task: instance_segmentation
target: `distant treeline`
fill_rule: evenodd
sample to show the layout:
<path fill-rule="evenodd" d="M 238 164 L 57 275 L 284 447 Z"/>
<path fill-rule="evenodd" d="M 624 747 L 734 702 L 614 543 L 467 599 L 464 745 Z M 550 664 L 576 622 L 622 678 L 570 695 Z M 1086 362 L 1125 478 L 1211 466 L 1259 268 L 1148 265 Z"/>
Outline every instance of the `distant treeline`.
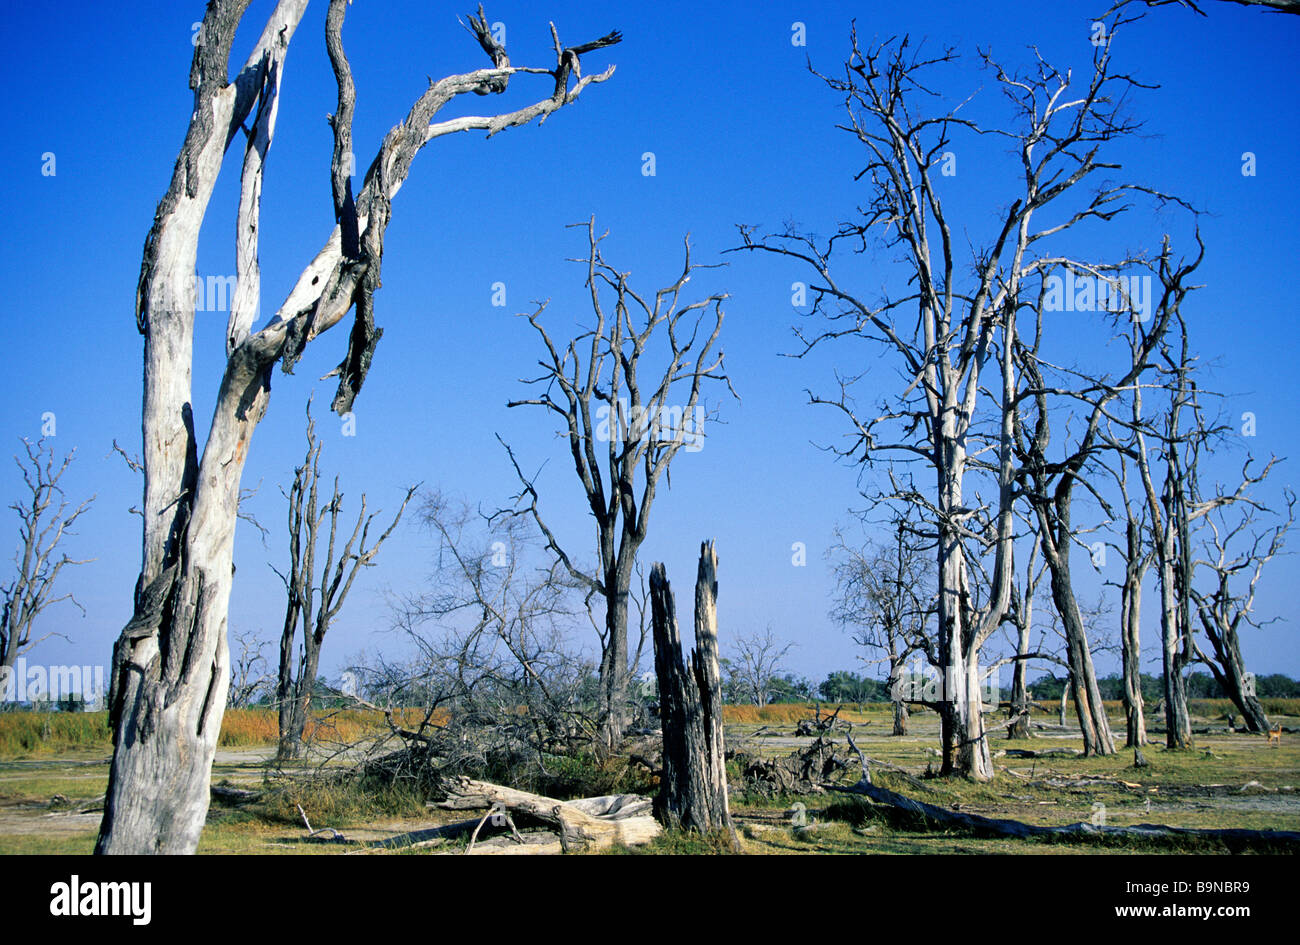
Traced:
<path fill-rule="evenodd" d="M 830 702 L 846 702 L 859 703 L 890 701 L 889 687 L 885 681 L 865 677 L 850 671 L 831 672 L 824 681 L 815 685 L 808 679 L 789 674 L 773 681 L 771 702 L 797 702 L 819 699 Z M 1255 677 L 1256 694 L 1261 698 L 1300 698 L 1300 681 L 1283 674 L 1269 674 Z M 1185 678 L 1188 698 L 1203 699 L 1228 698 L 1228 694 L 1211 674 L 1196 671 Z M 1037 701 L 1059 700 L 1067 679 L 1044 674 L 1029 683 L 1029 691 Z M 1153 704 L 1163 697 L 1163 682 L 1160 676 L 1142 674 L 1141 678 L 1144 701 Z M 1112 674 L 1098 680 L 1102 698 L 1106 700 L 1120 700 L 1123 692 L 1122 676 Z M 1000 690 L 999 698 L 1004 700 L 1010 697 L 1009 689 Z"/>

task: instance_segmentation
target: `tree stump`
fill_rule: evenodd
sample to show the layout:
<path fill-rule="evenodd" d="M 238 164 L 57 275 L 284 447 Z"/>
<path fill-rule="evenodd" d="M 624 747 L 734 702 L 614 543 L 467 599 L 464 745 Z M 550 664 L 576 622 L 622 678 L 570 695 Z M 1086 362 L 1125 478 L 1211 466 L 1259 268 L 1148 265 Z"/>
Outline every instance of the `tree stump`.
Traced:
<path fill-rule="evenodd" d="M 702 544 L 695 595 L 695 647 L 688 667 L 684 662 L 673 597 L 663 563 L 654 563 L 650 577 L 655 663 L 660 692 L 660 710 L 664 742 L 663 774 L 655 811 L 664 825 L 707 833 L 723 831 L 733 846 L 739 846 L 729 812 L 724 756 L 721 685 L 716 628 L 717 558 L 711 541 Z"/>

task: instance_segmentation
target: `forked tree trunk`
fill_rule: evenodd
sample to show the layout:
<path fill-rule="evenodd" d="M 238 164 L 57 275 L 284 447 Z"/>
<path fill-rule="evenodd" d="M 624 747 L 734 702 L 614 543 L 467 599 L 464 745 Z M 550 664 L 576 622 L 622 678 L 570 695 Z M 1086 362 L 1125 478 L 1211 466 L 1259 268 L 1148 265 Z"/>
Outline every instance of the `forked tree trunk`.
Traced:
<path fill-rule="evenodd" d="M 1101 695 L 1085 627 L 1072 584 L 1071 549 L 1075 537 L 1071 520 L 1073 484 L 1077 481 L 1073 472 L 1068 471 L 1062 475 L 1050 497 L 1041 480 L 1033 501 L 1040 529 L 1040 545 L 1049 569 L 1051 591 L 1056 611 L 1060 619 L 1067 645 L 1067 659 L 1077 718 L 1084 744 L 1084 755 L 1088 757 L 1112 755 L 1116 749 Z"/>
<path fill-rule="evenodd" d="M 940 638 L 942 775 L 957 774 L 980 782 L 993 778 L 992 759 L 984 729 L 979 681 L 978 650 L 967 653 L 967 641 L 975 629 L 967 626 L 966 569 L 960 531 L 944 517 L 939 525 L 939 604 Z M 965 453 L 954 437 L 943 440 L 945 459 L 939 470 L 941 508 L 956 510 L 962 507 L 961 479 L 964 468 Z"/>
<path fill-rule="evenodd" d="M 706 833 L 722 831 L 734 846 L 738 844 L 729 811 L 723 738 L 722 697 L 716 626 L 717 560 L 711 540 L 701 547 L 695 595 L 695 645 L 689 665 L 685 664 L 673 597 L 663 564 L 653 564 L 650 580 L 656 671 L 658 676 L 664 747 L 663 777 L 656 808 L 664 824 Z"/>
<path fill-rule="evenodd" d="M 1076 601 L 1069 583 L 1068 562 L 1060 575 L 1054 565 L 1051 579 L 1053 595 L 1067 639 L 1067 660 L 1071 668 L 1070 678 L 1076 713 L 1084 743 L 1084 756 L 1103 756 L 1116 753 L 1113 738 L 1102 700 L 1090 649 Z"/>
<path fill-rule="evenodd" d="M 1148 743 L 1145 725 L 1143 696 L 1141 686 L 1140 647 L 1140 626 L 1142 583 L 1145 567 L 1129 564 L 1121 594 L 1121 624 L 1123 695 L 1126 723 L 1126 747 L 1140 747 Z M 1135 551 L 1130 540 L 1130 562 Z M 1136 527 L 1131 521 L 1128 528 L 1132 530 Z"/>
<path fill-rule="evenodd" d="M 208 809 L 211 767 L 228 689 L 227 614 L 233 575 L 232 552 L 241 480 L 253 432 L 265 413 L 275 363 L 289 371 L 308 343 L 356 310 L 334 407 L 343 414 L 362 385 L 379 333 L 373 323 L 373 305 L 391 199 L 403 184 L 415 154 L 433 138 L 477 128 L 493 133 L 543 117 L 573 101 L 586 85 L 607 80 L 612 71 L 580 78 L 579 50 L 558 48 L 554 90 L 545 99 L 511 113 L 432 122 L 443 106 L 459 95 L 503 91 L 515 71 L 482 17 L 471 17 L 474 34 L 495 67 L 431 82 L 400 125 L 388 132 L 355 201 L 349 178 L 353 84 L 340 39 L 346 1 L 330 0 L 325 36 L 338 86 L 340 107 L 331 120 L 336 144 L 332 165 L 337 226 L 271 320 L 254 332 L 261 293 L 258 248 L 263 167 L 274 133 L 285 56 L 307 0 L 278 0 L 246 64 L 232 80 L 229 69 L 232 43 L 249 0 L 208 0 L 189 77 L 195 100 L 185 140 L 145 244 L 136 300 L 136 324 L 144 339 L 142 568 L 136 586 L 133 617 L 115 643 L 109 706 L 114 749 L 96 853 L 194 853 Z M 200 453 L 191 406 L 195 309 L 194 279 L 199 236 L 226 150 L 236 140 L 244 147 L 237 216 L 235 289 L 224 343 L 226 359 L 208 437 Z M 580 47 L 584 51 L 618 43 L 619 33 Z"/>
<path fill-rule="evenodd" d="M 140 594 L 135 615 L 115 646 L 113 691 L 110 718 L 115 744 L 97 853 L 193 853 L 206 817 L 210 793 L 210 773 L 226 701 L 229 678 L 226 631 L 228 604 L 233 582 L 232 549 L 242 471 L 252 430 L 265 410 L 265 371 L 251 377 L 239 372 L 226 375 L 200 472 L 205 488 L 199 490 L 184 537 L 180 561 L 170 566 Z M 236 403 L 249 405 L 243 420 L 236 418 Z"/>
<path fill-rule="evenodd" d="M 1238 635 L 1234 626 L 1217 626 L 1212 619 L 1202 613 L 1202 621 L 1215 651 L 1216 660 L 1207 663 L 1216 679 L 1242 715 L 1246 728 L 1252 733 L 1266 733 L 1271 724 L 1252 686 L 1247 683 L 1248 675 L 1240 651 Z"/>
<path fill-rule="evenodd" d="M 910 715 L 907 702 L 901 696 L 903 690 L 902 681 L 905 666 L 902 661 L 895 661 L 891 663 L 888 680 L 889 692 L 897 695 L 891 700 L 892 708 L 892 736 L 907 736 Z"/>
<path fill-rule="evenodd" d="M 290 760 L 299 758 L 303 754 L 305 728 L 310 715 L 314 690 L 319 670 L 320 645 L 309 628 L 304 636 L 302 657 L 299 664 L 297 677 L 290 691 L 288 724 L 281 728 L 281 736 L 278 753 L 279 760 Z"/>

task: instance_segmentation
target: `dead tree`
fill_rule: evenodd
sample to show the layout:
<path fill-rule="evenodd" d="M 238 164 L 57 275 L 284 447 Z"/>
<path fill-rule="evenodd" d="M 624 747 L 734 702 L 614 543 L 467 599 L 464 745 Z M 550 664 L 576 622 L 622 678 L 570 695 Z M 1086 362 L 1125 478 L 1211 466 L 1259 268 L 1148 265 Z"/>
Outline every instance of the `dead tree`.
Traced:
<path fill-rule="evenodd" d="M 1140 636 L 1143 581 L 1154 559 L 1154 549 L 1151 539 L 1148 510 L 1145 504 L 1134 500 L 1129 489 L 1130 460 L 1124 454 L 1118 454 L 1112 465 L 1118 467 L 1115 471 L 1124 514 L 1124 546 L 1116 549 L 1124 565 L 1124 573 L 1120 586 L 1121 608 L 1121 642 L 1123 687 L 1122 698 L 1126 722 L 1126 747 L 1138 748 L 1148 743 L 1145 720 L 1145 709 L 1141 683 L 1141 649 Z"/>
<path fill-rule="evenodd" d="M 94 496 L 74 506 L 66 497 L 60 482 L 74 458 L 75 450 L 70 451 L 57 466 L 54 452 L 41 438 L 35 446 L 23 438 L 26 460 L 14 457 L 24 482 L 24 497 L 9 504 L 19 518 L 19 547 L 14 556 L 15 570 L 10 581 L 0 589 L 0 693 L 4 690 L 20 656 L 51 634 L 32 639 L 32 627 L 39 615 L 52 605 L 66 600 L 81 608 L 71 593 L 52 597 L 60 574 L 64 566 L 88 563 L 90 559 L 74 560 L 58 548 L 78 519 L 92 504 Z"/>
<path fill-rule="evenodd" d="M 781 643 L 774 635 L 770 625 L 763 633 L 737 637 L 733 649 L 735 657 L 731 662 L 730 680 L 735 689 L 748 693 L 749 700 L 756 706 L 766 705 L 772 692 L 772 682 L 784 669 L 784 659 L 795 644 Z"/>
<path fill-rule="evenodd" d="M 658 817 L 665 825 L 708 833 L 718 831 L 728 836 L 733 847 L 738 845 L 728 806 L 716 617 L 717 557 L 711 540 L 702 544 L 695 591 L 695 644 L 689 664 L 684 663 L 682 643 L 677 624 L 675 604 L 663 564 L 653 564 L 650 579 L 656 670 L 659 682 L 661 715 L 664 744 L 661 788 L 656 804 Z"/>
<path fill-rule="evenodd" d="M 790 229 L 764 238 L 742 225 L 743 250 L 780 254 L 807 266 L 809 302 L 830 326 L 811 337 L 801 334 L 804 355 L 823 342 L 848 336 L 872 342 L 891 354 L 903 381 L 879 412 L 863 413 L 850 396 L 851 381 L 841 379 L 839 397 L 811 399 L 840 409 L 848 420 L 850 445 L 836 452 L 865 464 L 891 454 L 923 463 L 934 477 L 932 488 L 912 495 L 937 535 L 939 655 L 944 686 L 940 707 L 943 772 L 987 781 L 994 772 L 981 712 L 981 649 L 1007 613 L 1013 576 L 1015 482 L 1013 418 L 1018 387 L 1014 358 L 1001 356 L 998 382 L 989 385 L 983 369 L 994 350 L 1014 351 L 1018 312 L 1034 276 L 1069 259 L 1048 245 L 1069 240 L 1078 224 L 1110 221 L 1123 212 L 1136 186 L 1108 179 L 1117 166 L 1102 155 L 1108 144 L 1137 130 L 1120 109 L 1135 81 L 1114 68 L 1110 48 L 1126 18 L 1116 13 L 1081 82 L 1039 57 L 1022 73 L 1009 72 L 987 54 L 981 56 L 1010 103 L 1013 117 L 1001 127 L 983 129 L 972 120 L 970 102 L 957 109 L 930 110 L 926 101 L 938 99 L 936 72 L 957 59 L 953 51 L 931 55 L 917 50 L 906 37 L 863 50 L 855 33 L 842 76 L 824 79 L 845 100 L 846 129 L 866 150 L 863 177 L 870 184 L 861 217 L 822 241 Z M 942 175 L 959 135 L 970 137 L 995 133 L 1017 156 L 1013 181 L 1000 199 L 995 226 L 965 260 L 942 198 Z M 831 259 L 838 247 L 860 249 L 874 241 L 901 257 L 903 292 L 872 305 L 836 278 Z M 971 605 L 967 546 L 974 509 L 967 473 L 980 468 L 995 484 L 980 551 L 994 561 L 983 606 Z M 980 422 L 991 411 L 987 443 L 975 444 Z"/>
<path fill-rule="evenodd" d="M 270 641 L 261 638 L 249 630 L 231 632 L 233 642 L 237 647 L 231 647 L 231 681 L 227 703 L 227 708 L 245 708 L 253 704 L 264 690 L 269 688 L 273 678 L 268 670 L 269 664 L 263 651 Z"/>
<path fill-rule="evenodd" d="M 692 262 L 688 239 L 682 272 L 674 282 L 645 297 L 629 284 L 629 273 L 618 270 L 604 260 L 593 218 L 586 223 L 589 253 L 583 260 L 594 318 L 590 331 L 557 344 L 541 321 L 545 303 L 528 318 L 545 348 L 540 375 L 524 382 L 542 388 L 540 396 L 512 401 L 507 406 L 539 405 L 557 416 L 597 532 L 597 569 L 590 573 L 561 545 L 541 514 L 536 483 L 524 474 L 512 451 L 506 447 L 522 486 L 514 513 L 531 516 L 544 536 L 549 549 L 590 596 L 605 602 L 604 627 L 597 627 L 601 645 L 599 714 L 602 736 L 607 748 L 618 744 L 628 723 L 628 632 L 629 598 L 638 552 L 645 539 L 660 480 L 671 481 L 668 468 L 680 450 L 697 451 L 704 446 L 704 422 L 714 414 L 702 402 L 704 382 L 720 382 L 734 395 L 717 344 L 722 325 L 724 293 L 688 303 L 681 295 L 692 274 L 705 267 Z"/>
<path fill-rule="evenodd" d="M 1097 678 L 1086 628 L 1074 589 L 1071 568 L 1071 549 L 1078 539 L 1073 517 L 1075 489 L 1082 484 L 1108 512 L 1110 507 L 1092 481 L 1107 450 L 1104 423 L 1111 417 L 1110 406 L 1151 372 L 1153 358 L 1160 349 L 1191 287 L 1186 282 L 1202 261 L 1205 247 L 1197 234 L 1198 254 L 1190 263 L 1174 263 L 1167 238 L 1156 266 L 1162 291 L 1151 312 L 1139 312 L 1130 296 L 1115 281 L 1115 317 L 1136 324 L 1129 363 L 1118 376 L 1079 377 L 1077 372 L 1062 385 L 1048 384 L 1042 353 L 1044 306 L 1050 270 L 1045 270 L 1035 329 L 1030 341 L 1019 345 L 1016 354 L 1028 387 L 1022 399 L 1033 408 L 1032 417 L 1017 418 L 1017 428 L 1023 428 L 1019 449 L 1024 494 L 1038 521 L 1039 545 L 1050 570 L 1052 598 L 1064 632 L 1076 711 L 1084 741 L 1085 756 L 1114 754 L 1115 746 Z M 1076 440 L 1066 442 L 1059 458 L 1048 459 L 1052 441 L 1052 403 L 1062 399 L 1081 407 L 1084 425 Z M 1085 274 L 1103 286 L 1116 271 L 1135 264 L 1130 258 L 1122 263 L 1090 266 Z M 1144 316 L 1151 318 L 1149 326 L 1141 323 Z"/>
<path fill-rule="evenodd" d="M 514 784 L 534 773 L 547 775 L 547 758 L 590 750 L 598 735 L 588 695 L 593 665 L 570 650 L 570 630 L 581 618 L 581 591 L 559 562 L 545 554 L 529 520 L 516 517 L 482 517 L 463 504 L 434 493 L 427 496 L 419 511 L 421 522 L 438 546 L 427 588 L 400 601 L 395 624 L 408 635 L 421 655 L 423 677 L 448 710 L 444 741 L 457 744 L 440 759 L 445 771 L 509 772 Z"/>
<path fill-rule="evenodd" d="M 135 612 L 115 646 L 109 706 L 114 752 L 97 850 L 101 853 L 192 853 L 208 809 L 210 772 L 229 682 L 226 622 L 233 575 L 232 549 L 242 474 L 254 431 L 267 409 L 271 376 L 276 363 L 289 373 L 312 341 L 355 311 L 333 407 L 348 412 L 371 364 L 379 334 L 373 308 L 392 203 L 419 151 L 431 140 L 476 129 L 493 134 L 546 117 L 575 100 L 587 86 L 610 79 L 614 68 L 582 75 L 579 55 L 620 41 L 617 31 L 585 45 L 564 48 L 554 31 L 556 61 L 552 70 L 513 66 L 481 11 L 468 24 L 491 66 L 430 81 L 404 119 L 387 133 L 356 192 L 351 181 L 355 87 L 341 38 L 347 0 L 330 0 L 324 37 L 338 88 L 330 179 L 336 225 L 266 325 L 256 328 L 261 290 L 258 263 L 261 194 L 266 159 L 273 137 L 287 50 L 307 5 L 306 0 L 278 0 L 243 65 L 230 76 L 231 48 L 249 0 L 211 0 L 202 21 L 190 73 L 194 102 L 186 137 L 145 243 L 135 305 L 137 326 L 144 338 L 143 459 L 143 559 L 135 593 Z M 200 232 L 226 151 L 235 143 L 241 164 L 236 243 L 236 287 L 225 337 L 225 358 L 206 442 L 200 443 L 191 409 L 195 313 L 194 276 Z M 553 79 L 542 98 L 514 111 L 437 120 L 441 108 L 464 95 L 501 93 L 514 75 L 547 74 Z"/>
<path fill-rule="evenodd" d="M 1271 528 L 1256 529 L 1256 515 L 1264 508 L 1246 497 L 1240 501 L 1241 513 L 1230 522 L 1223 513 L 1207 515 L 1203 520 L 1202 557 L 1193 561 L 1193 568 L 1209 573 L 1208 588 L 1202 590 L 1194 576 L 1190 589 L 1198 620 L 1210 645 L 1210 654 L 1196 646 L 1197 656 L 1210 670 L 1224 691 L 1241 713 L 1247 730 L 1257 733 L 1267 733 L 1270 723 L 1257 695 L 1241 654 L 1239 633 L 1241 626 L 1260 626 L 1253 613 L 1256 590 L 1265 565 L 1281 552 L 1286 535 L 1295 518 L 1295 496 L 1288 491 L 1285 496 L 1286 512 Z M 1267 474 L 1271 461 L 1261 475 L 1251 479 L 1257 481 Z"/>
<path fill-rule="evenodd" d="M 318 499 L 320 445 L 307 401 L 307 448 L 304 463 L 295 469 L 295 478 L 286 496 L 288 505 L 289 565 L 285 572 L 277 572 L 286 587 L 287 601 L 280 646 L 276 693 L 279 721 L 278 761 L 299 758 L 317 679 L 321 646 L 330 626 L 339 613 L 361 568 L 373 566 L 376 555 L 398 524 L 417 486 L 410 487 L 390 525 L 367 547 L 371 524 L 378 513 L 366 514 L 367 500 L 363 492 L 355 525 L 335 557 L 343 499 L 336 476 L 330 496 L 322 507 Z M 296 645 L 301 624 L 301 644 Z M 324 549 L 319 541 L 327 535 Z M 323 550 L 324 562 L 316 559 Z"/>
<path fill-rule="evenodd" d="M 1007 739 L 1026 739 L 1032 737 L 1031 716 L 1033 701 L 1028 683 L 1029 661 L 1040 655 L 1031 651 L 1035 604 L 1039 586 L 1048 564 L 1042 557 L 1038 533 L 1034 529 L 1024 567 L 1023 578 L 1013 590 L 1009 620 L 1016 632 L 1016 649 L 1013 665 L 1012 684 L 1008 709 L 1011 722 L 1007 729 Z"/>
<path fill-rule="evenodd" d="M 831 553 L 836 581 L 836 593 L 830 614 L 840 625 L 854 627 L 853 641 L 869 652 L 882 654 L 876 662 L 885 662 L 893 717 L 892 735 L 907 735 L 909 706 L 904 679 L 906 663 L 915 653 L 933 654 L 933 641 L 926 624 L 933 613 L 932 578 L 925 564 L 929 549 L 911 532 L 911 524 L 900 514 L 895 520 L 895 537 L 892 548 L 872 543 L 860 547 L 850 546 L 838 529 Z"/>
<path fill-rule="evenodd" d="M 1162 346 L 1160 367 L 1165 376 L 1167 402 L 1150 423 L 1144 419 L 1142 389 L 1136 388 L 1132 406 L 1135 449 L 1131 452 L 1139 474 L 1154 537 L 1156 571 L 1160 590 L 1163 693 L 1167 749 L 1184 749 L 1194 747 L 1184 674 L 1196 657 L 1191 620 L 1192 525 L 1215 508 L 1237 502 L 1255 480 L 1244 474 L 1242 486 L 1233 494 L 1220 494 L 1209 500 L 1199 500 L 1195 483 L 1201 450 L 1220 430 L 1208 424 L 1202 411 L 1199 388 L 1194 377 L 1195 361 L 1184 320 L 1177 316 L 1178 335 Z"/>

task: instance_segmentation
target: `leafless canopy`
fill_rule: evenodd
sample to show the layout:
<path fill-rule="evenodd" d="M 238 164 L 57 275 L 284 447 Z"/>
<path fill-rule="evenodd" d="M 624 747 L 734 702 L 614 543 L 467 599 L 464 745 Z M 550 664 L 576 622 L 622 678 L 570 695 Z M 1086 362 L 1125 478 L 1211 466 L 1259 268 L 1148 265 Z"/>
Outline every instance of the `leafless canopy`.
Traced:
<path fill-rule="evenodd" d="M 660 479 L 670 483 L 669 466 L 681 450 L 694 451 L 704 447 L 705 421 L 717 414 L 703 403 L 705 383 L 720 383 L 734 396 L 718 343 L 723 320 L 724 293 L 689 302 L 682 294 L 694 272 L 704 267 L 692 261 L 688 239 L 682 271 L 672 283 L 646 296 L 631 286 L 628 274 L 607 263 L 599 247 L 607 234 L 598 235 L 593 218 L 586 223 L 589 253 L 583 260 L 595 325 L 573 339 L 557 342 L 542 321 L 544 303 L 528 318 L 545 348 L 539 375 L 524 382 L 541 389 L 537 396 L 509 402 L 508 406 L 539 406 L 556 416 L 568 443 L 572 463 L 597 526 L 597 568 L 590 572 L 562 545 L 542 514 L 535 479 L 524 474 L 513 451 L 506 447 L 523 488 L 510 514 L 531 517 L 544 537 L 547 547 L 588 594 L 605 599 L 605 628 L 597 627 L 602 646 L 603 724 L 610 742 L 621 737 L 628 665 L 627 638 L 628 597 L 638 550 L 645 539 Z"/>
<path fill-rule="evenodd" d="M 1016 502 L 1015 412 L 1020 383 L 1016 364 L 1017 320 L 1044 274 L 1064 268 L 1105 279 L 1113 266 L 1078 258 L 1072 238 L 1118 217 L 1142 197 L 1159 203 L 1172 199 L 1144 185 L 1114 179 L 1119 165 L 1107 157 L 1110 143 L 1134 133 L 1140 126 L 1127 114 L 1128 96 L 1142 84 L 1120 70 L 1112 55 L 1113 40 L 1132 17 L 1116 11 L 1082 76 L 1049 63 L 1034 49 L 1025 68 L 1014 69 L 982 51 L 979 58 L 1002 94 L 1003 113 L 938 91 L 945 77 L 958 77 L 954 50 L 928 51 L 905 37 L 865 45 L 854 31 L 842 73 L 818 76 L 844 101 L 844 130 L 863 148 L 867 189 L 859 214 L 824 239 L 791 226 L 763 236 L 756 226 L 740 226 L 741 250 L 776 255 L 796 263 L 808 274 L 813 330 L 796 329 L 800 356 L 837 339 L 851 337 L 871 342 L 891 358 L 900 383 L 868 404 L 854 399 L 860 370 L 839 375 L 836 394 L 809 398 L 841 412 L 847 423 L 846 444 L 832 448 L 839 456 L 868 465 L 885 459 L 910 464 L 934 477 L 931 485 L 891 482 L 879 498 L 899 498 L 917 505 L 937 539 L 939 655 L 945 679 L 953 682 L 942 706 L 944 771 L 987 780 L 994 772 L 979 712 L 979 651 L 1008 614 L 1012 592 Z M 1012 152 L 991 228 L 973 240 L 945 206 L 945 168 L 956 155 L 998 143 Z M 898 272 L 875 302 L 855 292 L 837 273 L 844 254 L 878 249 L 898 261 Z M 987 593 L 977 600 L 971 561 L 991 560 L 983 575 Z M 998 382 L 989 385 L 986 374 L 995 368 Z M 982 477 L 989 496 L 978 493 Z"/>
<path fill-rule="evenodd" d="M 527 518 L 488 518 L 437 492 L 426 494 L 420 508 L 420 520 L 437 545 L 427 589 L 393 602 L 395 626 L 417 648 L 402 684 L 408 699 L 433 711 L 409 750 L 444 772 L 508 778 L 513 783 L 548 774 L 553 757 L 591 746 L 596 739 L 591 664 L 576 654 L 569 637 L 581 619 L 581 591 L 559 562 L 544 554 Z"/>
<path fill-rule="evenodd" d="M 733 655 L 729 662 L 730 689 L 743 693 L 743 698 L 757 706 L 766 705 L 772 697 L 774 680 L 785 670 L 785 661 L 794 643 L 780 641 L 769 625 L 763 632 L 736 636 L 730 648 Z"/>
<path fill-rule="evenodd" d="M 0 613 L 0 667 L 13 667 L 18 656 L 52 634 L 31 639 L 32 626 L 39 615 L 51 605 L 66 600 L 80 607 L 71 593 L 54 596 L 57 579 L 65 566 L 87 563 L 90 559 L 75 560 L 59 550 L 59 546 L 77 520 L 90 507 L 94 497 L 75 505 L 65 497 L 60 481 L 74 458 L 75 451 L 70 451 L 57 465 L 54 450 L 41 439 L 34 445 L 24 438 L 25 459 L 14 456 L 25 486 L 25 496 L 9 505 L 19 518 L 19 548 L 14 557 L 15 569 L 12 579 L 0 588 L 3 604 Z"/>
<path fill-rule="evenodd" d="M 281 641 L 277 695 L 280 717 L 280 757 L 285 758 L 299 754 L 318 671 L 320 649 L 332 622 L 338 616 L 361 568 L 374 567 L 374 559 L 396 527 L 418 485 L 409 487 L 390 525 L 376 538 L 370 539 L 370 529 L 377 512 L 367 515 L 367 499 L 363 492 L 355 524 L 336 554 L 336 543 L 343 538 L 338 529 L 343 503 L 336 476 L 330 497 L 322 506 L 318 499 L 320 445 L 307 401 L 307 448 L 305 462 L 296 468 L 294 480 L 287 495 L 288 505 L 289 566 L 284 573 L 277 571 L 287 590 L 287 604 Z M 317 553 L 324 551 L 317 584 Z M 301 623 L 301 648 L 296 651 L 295 644 Z M 319 543 L 327 535 L 323 550 Z"/>

